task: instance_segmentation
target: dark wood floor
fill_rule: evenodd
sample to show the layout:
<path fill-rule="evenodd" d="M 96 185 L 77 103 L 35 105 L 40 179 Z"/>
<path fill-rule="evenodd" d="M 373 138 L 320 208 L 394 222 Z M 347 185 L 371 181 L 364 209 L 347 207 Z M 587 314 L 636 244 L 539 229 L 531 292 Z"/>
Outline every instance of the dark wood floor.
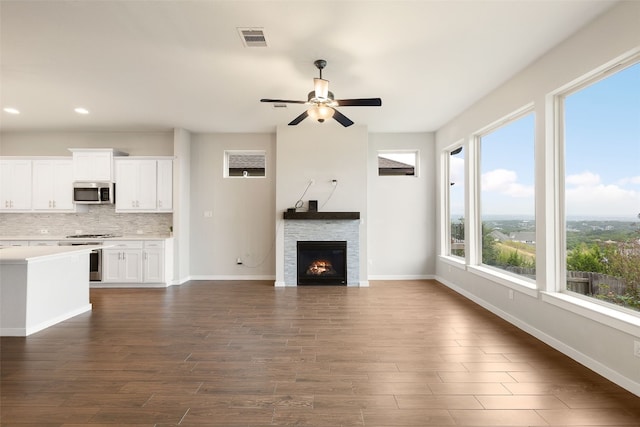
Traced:
<path fill-rule="evenodd" d="M 322 287 L 274 288 L 271 282 L 194 282 L 166 289 L 92 289 L 93 310 L 26 338 L 1 338 L 1 397 L 0 418 L 2 426 L 116 426 L 271 426 L 636 426 L 640 425 L 640 398 L 627 392 L 432 280 L 399 282 L 372 282 L 371 288 Z"/>

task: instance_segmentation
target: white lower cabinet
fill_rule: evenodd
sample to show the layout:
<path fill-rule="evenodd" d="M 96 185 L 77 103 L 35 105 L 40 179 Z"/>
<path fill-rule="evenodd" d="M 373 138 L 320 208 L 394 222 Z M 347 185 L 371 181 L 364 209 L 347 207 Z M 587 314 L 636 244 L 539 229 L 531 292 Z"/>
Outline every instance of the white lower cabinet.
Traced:
<path fill-rule="evenodd" d="M 164 273 L 164 242 L 148 241 L 144 242 L 143 259 L 143 283 L 160 283 L 165 281 Z"/>
<path fill-rule="evenodd" d="M 125 242 L 109 242 L 113 247 L 103 250 L 103 273 L 102 282 L 109 283 L 137 283 L 142 282 L 142 250 L 143 242 L 139 241 L 129 241 Z"/>
<path fill-rule="evenodd" d="M 167 246 L 163 240 L 154 240 L 152 241 L 112 241 L 104 243 L 113 246 L 103 250 L 103 270 L 102 283 L 153 284 L 166 284 L 166 276 L 165 254 Z"/>

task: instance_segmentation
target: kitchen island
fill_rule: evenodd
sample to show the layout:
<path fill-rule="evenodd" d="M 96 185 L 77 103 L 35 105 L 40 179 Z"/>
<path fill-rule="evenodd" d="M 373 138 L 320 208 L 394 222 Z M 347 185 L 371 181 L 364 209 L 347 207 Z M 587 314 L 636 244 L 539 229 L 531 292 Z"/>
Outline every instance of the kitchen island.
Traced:
<path fill-rule="evenodd" d="M 92 309 L 89 299 L 89 252 L 97 246 L 18 246 L 0 248 L 0 336 L 27 336 Z"/>

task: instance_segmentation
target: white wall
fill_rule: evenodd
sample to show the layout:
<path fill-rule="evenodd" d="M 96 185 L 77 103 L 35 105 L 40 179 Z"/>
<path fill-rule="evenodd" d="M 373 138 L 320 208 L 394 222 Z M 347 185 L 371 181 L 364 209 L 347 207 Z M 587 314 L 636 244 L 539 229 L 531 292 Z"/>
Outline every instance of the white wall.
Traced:
<path fill-rule="evenodd" d="M 396 133 L 392 134 L 370 134 L 369 139 L 368 166 L 368 232 L 369 252 L 368 257 L 369 279 L 409 279 L 432 278 L 435 272 L 435 220 L 436 216 L 435 185 L 434 135 L 430 133 Z M 377 155 L 379 150 L 419 150 L 418 169 L 418 176 L 378 176 L 378 162 Z"/>
<path fill-rule="evenodd" d="M 558 46 L 439 130 L 436 136 L 436 152 L 438 156 L 445 147 L 467 138 L 480 128 L 531 102 L 535 103 L 536 121 L 536 205 L 538 287 L 542 290 L 553 287 L 553 274 L 547 274 L 553 266 L 548 264 L 553 257 L 547 257 L 547 249 L 554 247 L 557 234 L 552 221 L 552 207 L 544 189 L 553 188 L 548 159 L 553 154 L 545 151 L 545 139 L 550 131 L 544 127 L 548 112 L 545 98 L 548 93 L 625 54 L 640 47 L 640 2 L 622 2 Z M 436 273 L 439 280 L 626 388 L 640 395 L 640 359 L 633 356 L 633 340 L 640 340 L 640 328 L 632 323 L 607 322 L 593 311 L 568 310 L 569 306 L 551 304 L 549 297 L 539 293 L 516 292 L 513 300 L 508 298 L 508 288 L 494 280 L 474 274 L 440 257 L 436 262 Z M 442 180 L 438 161 L 438 190 L 444 189 L 448 184 Z M 438 224 L 442 220 L 438 210 Z"/>
<path fill-rule="evenodd" d="M 119 132 L 115 131 L 103 132 L 20 132 L 2 133 L 0 140 L 0 156 L 71 156 L 70 148 L 113 148 L 133 156 L 151 155 L 156 156 L 168 156 L 173 155 L 173 132 Z"/>
<path fill-rule="evenodd" d="M 367 280 L 367 236 L 366 230 L 368 189 L 367 184 L 367 168 L 368 136 L 366 127 L 357 125 L 346 128 L 332 121 L 323 124 L 313 123 L 304 123 L 296 127 L 280 126 L 277 130 L 277 186 L 275 208 L 276 216 L 274 222 L 278 231 L 276 250 L 276 283 L 284 284 L 283 212 L 294 206 L 311 180 L 315 181 L 303 198 L 304 204 L 303 210 L 307 209 L 309 200 L 317 200 L 319 211 L 341 211 L 360 212 L 361 223 L 360 230 L 360 282 Z M 338 181 L 334 194 L 329 198 L 333 187 L 331 182 L 334 178 Z"/>
<path fill-rule="evenodd" d="M 191 136 L 190 240 L 190 278 L 195 279 L 273 279 L 274 254 L 275 192 L 275 134 L 195 134 Z M 267 158 L 266 178 L 223 178 L 224 150 L 265 150 Z M 235 264 L 238 257 L 244 261 L 242 265 Z M 204 212 L 211 212 L 211 217 L 205 217 Z"/>

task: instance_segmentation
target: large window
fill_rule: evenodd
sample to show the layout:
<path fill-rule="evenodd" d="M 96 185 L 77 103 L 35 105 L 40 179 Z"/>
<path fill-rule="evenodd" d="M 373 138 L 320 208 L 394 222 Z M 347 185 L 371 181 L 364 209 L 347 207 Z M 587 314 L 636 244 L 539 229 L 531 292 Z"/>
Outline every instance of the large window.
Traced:
<path fill-rule="evenodd" d="M 636 62 L 607 77 L 589 81 L 561 96 L 564 137 L 564 189 L 567 290 L 630 309 L 640 310 L 640 63 Z"/>
<path fill-rule="evenodd" d="M 450 217 L 449 239 L 449 255 L 465 258 L 465 175 L 464 170 L 465 166 L 463 146 L 461 146 L 449 152 L 448 159 L 449 208 L 448 213 Z"/>
<path fill-rule="evenodd" d="M 535 279 L 536 234 L 534 181 L 535 171 L 534 150 L 535 116 L 531 111 L 509 119 L 503 124 L 480 135 L 478 139 L 480 150 L 480 209 L 481 231 L 481 256 L 482 264 L 507 271 L 531 279 Z"/>

